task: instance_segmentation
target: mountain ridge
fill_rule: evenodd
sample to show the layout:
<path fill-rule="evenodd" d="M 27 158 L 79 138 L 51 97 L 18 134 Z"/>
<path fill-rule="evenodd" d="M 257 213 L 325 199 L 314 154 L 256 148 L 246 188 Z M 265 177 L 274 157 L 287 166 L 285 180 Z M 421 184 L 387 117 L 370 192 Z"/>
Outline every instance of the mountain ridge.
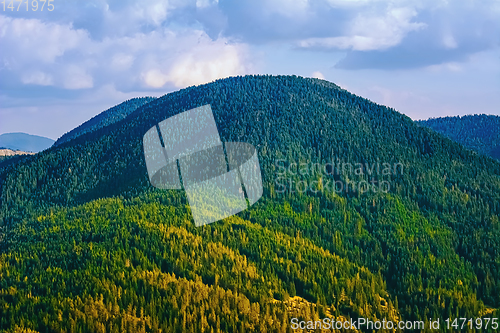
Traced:
<path fill-rule="evenodd" d="M 131 113 L 143 105 L 156 99 L 153 97 L 138 97 L 127 100 L 104 111 L 95 116 L 72 130 L 62 135 L 55 143 L 56 146 L 85 134 L 95 131 L 119 121 L 127 117 Z"/>

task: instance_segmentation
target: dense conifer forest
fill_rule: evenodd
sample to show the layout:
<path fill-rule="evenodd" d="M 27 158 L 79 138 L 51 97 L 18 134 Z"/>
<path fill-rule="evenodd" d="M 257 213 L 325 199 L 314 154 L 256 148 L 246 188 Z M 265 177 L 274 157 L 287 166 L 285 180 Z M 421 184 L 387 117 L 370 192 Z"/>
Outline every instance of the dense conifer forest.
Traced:
<path fill-rule="evenodd" d="M 85 133 L 38 154 L 0 166 L 0 332 L 291 332 L 290 319 L 313 320 L 326 317 L 424 321 L 451 318 L 500 318 L 500 162 L 474 152 L 399 113 L 352 94 L 327 81 L 290 76 L 246 76 L 225 79 L 171 93 L 138 107 L 124 119 Z M 249 142 L 257 148 L 265 193 L 255 205 L 233 217 L 200 227 L 195 227 L 184 191 L 155 189 L 149 184 L 142 148 L 142 137 L 147 130 L 169 116 L 210 103 L 223 142 Z"/>
<path fill-rule="evenodd" d="M 470 149 L 491 157 L 500 160 L 500 117 L 492 115 L 483 115 L 474 115 L 437 118 L 433 118 L 423 121 L 419 121 L 419 124 L 433 129 L 438 132 Z"/>

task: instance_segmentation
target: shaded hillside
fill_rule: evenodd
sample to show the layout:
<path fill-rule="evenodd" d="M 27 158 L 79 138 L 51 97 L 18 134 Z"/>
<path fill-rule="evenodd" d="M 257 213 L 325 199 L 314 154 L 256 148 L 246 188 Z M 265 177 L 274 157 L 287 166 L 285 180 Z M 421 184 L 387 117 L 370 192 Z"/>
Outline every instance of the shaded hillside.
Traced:
<path fill-rule="evenodd" d="M 123 119 L 138 108 L 154 100 L 154 97 L 144 97 L 140 98 L 135 98 L 128 100 L 102 112 L 71 131 L 61 136 L 55 143 L 56 146 L 73 139 L 86 133 L 92 132 L 119 121 Z"/>
<path fill-rule="evenodd" d="M 500 117 L 492 115 L 470 115 L 466 116 L 434 118 L 417 122 L 422 125 L 430 128 L 465 146 L 466 147 L 484 155 L 500 160 Z"/>
<path fill-rule="evenodd" d="M 28 152 L 38 152 L 46 149 L 50 147 L 54 144 L 54 140 L 45 137 L 23 133 L 17 132 L 19 133 L 5 133 L 0 135 L 0 147 L 14 150 L 18 150 Z"/>
<path fill-rule="evenodd" d="M 500 304 L 500 163 L 477 154 L 394 111 L 354 95 L 327 81 L 289 76 L 248 76 L 230 78 L 171 93 L 142 106 L 122 120 L 0 169 L 0 277 L 0 330 L 22 325 L 38 331 L 175 331 L 215 331 L 270 332 L 290 331 L 290 317 L 321 318 L 327 313 L 346 318 L 360 317 L 417 320 L 458 317 L 472 318 L 496 311 Z M 210 103 L 222 140 L 250 142 L 257 148 L 264 182 L 264 197 L 249 209 L 224 220 L 196 229 L 183 191 L 162 191 L 150 187 L 142 150 L 142 136 L 151 127 L 169 116 Z M 331 172 L 296 172 L 296 164 L 321 165 L 328 169 L 327 162 L 335 162 Z M 287 304 L 296 295 L 315 305 L 292 313 Z M 288 181 L 317 184 L 304 192 L 287 186 Z M 396 169 L 387 175 L 372 166 L 385 163 Z M 336 191 L 327 185 L 334 182 L 350 190 Z M 357 171 L 341 168 L 342 163 L 355 166 Z M 385 182 L 389 185 L 384 192 L 378 185 Z"/>

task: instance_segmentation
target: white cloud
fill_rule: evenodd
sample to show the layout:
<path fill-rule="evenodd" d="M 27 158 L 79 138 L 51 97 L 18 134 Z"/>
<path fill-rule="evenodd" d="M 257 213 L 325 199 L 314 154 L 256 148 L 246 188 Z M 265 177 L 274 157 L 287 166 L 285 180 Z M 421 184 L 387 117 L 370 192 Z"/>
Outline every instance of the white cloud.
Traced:
<path fill-rule="evenodd" d="M 269 0 L 264 2 L 264 8 L 265 12 L 270 13 L 278 13 L 284 16 L 292 18 L 306 14 L 309 6 L 309 0 Z"/>
<path fill-rule="evenodd" d="M 17 19 L 0 16 L 0 43 L 7 46 L 1 53 L 2 70 L 11 72 L 24 84 L 52 85 L 68 89 L 86 89 L 113 83 L 118 89 L 134 90 L 147 88 L 180 87 L 208 82 L 218 78 L 247 73 L 248 67 L 245 63 L 247 50 L 244 45 L 230 42 L 227 38 L 212 39 L 202 30 L 185 29 L 177 32 L 166 28 L 159 28 L 147 33 L 137 33 L 126 36 L 107 37 L 101 40 L 91 40 L 86 31 L 74 28 L 70 25 L 43 22 L 36 19 Z M 147 10 L 157 9 L 160 21 L 165 9 L 157 4 Z M 153 18 L 154 14 L 148 13 Z"/>
<path fill-rule="evenodd" d="M 6 70 L 18 77 L 21 83 L 48 86 L 52 85 L 70 89 L 93 88 L 93 78 L 84 67 L 84 63 L 81 59 L 86 58 L 87 54 L 92 48 L 92 43 L 86 31 L 79 29 L 75 29 L 69 24 L 47 23 L 37 19 L 11 18 L 0 15 L 0 43 L 2 47 L 1 58 Z M 79 55 L 78 59 L 73 59 L 66 54 L 76 51 Z"/>
<path fill-rule="evenodd" d="M 0 43 L 3 49 L 2 58 L 13 66 L 20 63 L 26 58 L 47 63 L 53 63 L 57 57 L 61 56 L 66 52 L 73 49 L 84 47 L 89 41 L 87 32 L 83 30 L 75 30 L 71 25 L 51 23 L 46 23 L 36 19 L 13 18 L 0 15 Z"/>
<path fill-rule="evenodd" d="M 463 67 L 460 63 L 456 62 L 446 62 L 446 63 L 435 65 L 428 66 L 427 65 L 426 70 L 433 72 L 441 72 L 445 71 L 450 72 L 458 72 L 462 71 Z"/>
<path fill-rule="evenodd" d="M 29 72 L 24 74 L 21 79 L 22 83 L 27 84 L 32 84 L 45 86 L 49 86 L 54 84 L 54 83 L 52 75 L 39 71 L 35 71 L 33 72 Z"/>
<path fill-rule="evenodd" d="M 98 31 L 108 37 L 116 37 L 131 36 L 141 31 L 160 29 L 171 24 L 184 27 L 186 26 L 199 24 L 196 14 L 196 10 L 218 5 L 218 0 L 143 0 L 139 1 L 101 0 L 103 3 L 101 7 L 103 17 L 100 19 Z M 109 6 L 106 2 L 115 2 L 113 6 Z M 85 24 L 92 26 L 91 22 Z"/>
<path fill-rule="evenodd" d="M 337 7 L 356 6 L 365 5 L 371 1 L 372 0 L 327 0 L 326 2 L 330 4 L 333 7 Z"/>
<path fill-rule="evenodd" d="M 227 76 L 245 74 L 247 70 L 242 58 L 242 45 L 230 45 L 221 40 L 210 42 L 207 37 L 203 37 L 205 43 L 201 43 L 185 54 L 180 55 L 173 64 L 167 79 L 177 87 L 184 87 L 209 82 L 219 78 L 229 77 Z"/>
<path fill-rule="evenodd" d="M 93 87 L 93 80 L 92 76 L 88 74 L 84 68 L 78 66 L 72 65 L 68 65 L 64 71 L 63 83 L 63 87 L 67 89 L 84 89 Z"/>
<path fill-rule="evenodd" d="M 424 28 L 426 24 L 422 23 L 411 22 L 411 20 L 416 14 L 416 10 L 409 8 L 395 8 L 387 11 L 383 16 L 374 16 L 363 13 L 358 15 L 352 22 L 345 36 L 317 38 L 309 38 L 298 42 L 299 46 L 305 48 L 315 47 L 320 48 L 327 48 L 348 49 L 360 51 L 377 50 L 382 50 L 399 44 L 407 33 Z"/>
<path fill-rule="evenodd" d="M 219 1 L 217 0 L 196 0 L 196 7 L 199 8 L 205 8 L 213 5 L 217 5 Z"/>
<path fill-rule="evenodd" d="M 312 73 L 312 77 L 315 78 L 321 79 L 325 79 L 324 75 L 320 72 L 318 71 L 316 71 Z"/>
<path fill-rule="evenodd" d="M 140 34 L 130 37 L 107 41 L 107 45 L 102 47 L 108 49 L 119 50 L 111 61 L 113 69 L 122 64 L 127 74 L 127 82 L 152 88 L 161 88 L 167 85 L 178 87 L 184 87 L 209 82 L 222 77 L 249 73 L 250 67 L 247 63 L 247 57 L 248 51 L 245 45 L 237 43 L 232 43 L 226 38 L 211 39 L 205 32 L 197 30 L 187 30 L 175 33 L 167 28 L 146 34 Z"/>
<path fill-rule="evenodd" d="M 139 11 L 143 13 L 143 17 L 147 20 L 158 26 L 167 18 L 169 1 L 162 0 L 164 1 L 158 0 L 154 1 L 142 1 L 135 6 Z"/>
<path fill-rule="evenodd" d="M 115 70 L 120 71 L 129 69 L 132 65 L 134 61 L 134 56 L 124 53 L 120 52 L 113 55 L 111 62 L 111 67 Z"/>
<path fill-rule="evenodd" d="M 449 49 L 453 49 L 458 47 L 458 45 L 455 39 L 451 33 L 447 33 L 443 35 L 443 37 L 442 41 L 444 46 Z"/>
<path fill-rule="evenodd" d="M 145 84 L 150 87 L 155 88 L 160 88 L 164 86 L 167 82 L 168 80 L 168 76 L 163 73 L 158 69 L 151 69 L 142 74 L 143 79 Z"/>

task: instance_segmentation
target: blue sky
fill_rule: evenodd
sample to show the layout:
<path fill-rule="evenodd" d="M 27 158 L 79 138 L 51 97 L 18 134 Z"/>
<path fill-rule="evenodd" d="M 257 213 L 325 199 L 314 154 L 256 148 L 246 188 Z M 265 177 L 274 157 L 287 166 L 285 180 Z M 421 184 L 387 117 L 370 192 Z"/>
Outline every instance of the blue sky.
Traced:
<path fill-rule="evenodd" d="M 27 10 L 23 3 L 19 11 L 0 8 L 0 133 L 25 132 L 55 139 L 104 110 L 129 98 L 143 96 L 158 96 L 187 86 L 205 83 L 228 76 L 250 74 L 288 74 L 324 78 L 358 95 L 391 107 L 415 119 L 444 116 L 482 113 L 500 115 L 500 0 L 414 0 L 410 1 L 344 0 L 139 0 L 53 0 L 54 10 Z"/>

